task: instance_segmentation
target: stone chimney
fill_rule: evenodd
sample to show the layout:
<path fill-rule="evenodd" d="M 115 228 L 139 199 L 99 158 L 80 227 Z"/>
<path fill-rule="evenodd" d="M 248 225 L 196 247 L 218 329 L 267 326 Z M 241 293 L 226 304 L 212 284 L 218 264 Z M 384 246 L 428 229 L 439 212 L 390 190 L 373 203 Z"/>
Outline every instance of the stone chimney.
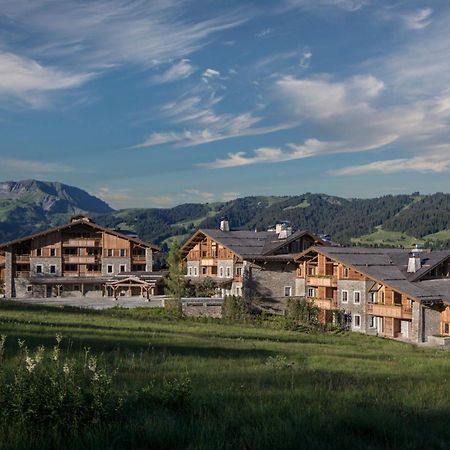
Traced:
<path fill-rule="evenodd" d="M 421 255 L 422 249 L 420 249 L 417 244 L 415 248 L 415 249 L 412 250 L 409 257 L 408 262 L 407 272 L 410 273 L 414 273 L 418 271 L 421 267 Z"/>
<path fill-rule="evenodd" d="M 278 239 L 285 239 L 291 235 L 292 233 L 292 227 L 288 221 L 284 221 L 276 224 L 276 230 L 275 230 L 278 236 Z"/>
<path fill-rule="evenodd" d="M 220 230 L 223 231 L 227 232 L 230 231 L 229 221 L 227 217 L 223 217 L 221 220 L 220 225 Z"/>

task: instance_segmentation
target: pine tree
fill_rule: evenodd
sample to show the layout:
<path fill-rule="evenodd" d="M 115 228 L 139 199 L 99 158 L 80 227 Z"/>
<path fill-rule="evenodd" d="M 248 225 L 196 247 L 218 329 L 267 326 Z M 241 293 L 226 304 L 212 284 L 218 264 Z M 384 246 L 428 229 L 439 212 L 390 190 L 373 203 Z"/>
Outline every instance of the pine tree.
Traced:
<path fill-rule="evenodd" d="M 182 310 L 181 305 L 181 298 L 185 295 L 187 283 L 183 270 L 182 263 L 182 256 L 180 247 L 177 240 L 173 239 L 171 243 L 167 260 L 169 272 L 166 281 L 166 293 L 171 299 L 173 301 L 168 303 L 171 305 L 170 309 L 174 309 L 174 312 L 181 314 Z"/>

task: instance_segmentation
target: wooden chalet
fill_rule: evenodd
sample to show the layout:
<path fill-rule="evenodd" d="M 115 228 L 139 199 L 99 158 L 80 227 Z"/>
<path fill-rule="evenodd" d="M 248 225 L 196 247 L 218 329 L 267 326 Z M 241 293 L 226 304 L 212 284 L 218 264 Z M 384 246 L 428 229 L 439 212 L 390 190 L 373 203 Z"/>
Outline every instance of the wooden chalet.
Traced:
<path fill-rule="evenodd" d="M 0 245 L 0 250 L 3 254 L 3 274 L 5 297 L 10 298 L 39 297 L 91 296 L 139 295 L 147 297 L 157 292 L 162 277 L 152 272 L 153 268 L 153 252 L 158 251 L 158 247 L 122 233 L 97 225 L 87 216 L 74 216 L 69 223 L 52 229 Z M 125 287 L 124 276 L 128 277 Z"/>
<path fill-rule="evenodd" d="M 220 229 L 199 229 L 184 245 L 182 249 L 187 277 L 195 284 L 201 282 L 207 278 L 214 280 L 218 285 L 217 296 L 229 295 L 258 297 L 267 302 L 269 307 L 280 309 L 284 300 L 295 295 L 295 283 L 296 265 L 294 261 L 294 255 L 314 245 L 319 245 L 323 243 L 318 237 L 306 230 L 292 232 L 289 226 L 283 223 L 279 224 L 271 231 L 248 231 L 242 230 L 230 231 L 228 221 L 223 219 Z"/>
<path fill-rule="evenodd" d="M 349 247 L 320 247 L 309 248 L 295 258 L 298 265 L 297 274 L 297 291 L 320 308 L 322 322 L 329 322 L 335 319 L 334 310 L 344 312 L 350 328 L 354 331 L 394 338 L 400 338 L 415 342 L 423 342 L 433 335 L 450 335 L 450 251 L 428 251 L 396 249 Z"/>

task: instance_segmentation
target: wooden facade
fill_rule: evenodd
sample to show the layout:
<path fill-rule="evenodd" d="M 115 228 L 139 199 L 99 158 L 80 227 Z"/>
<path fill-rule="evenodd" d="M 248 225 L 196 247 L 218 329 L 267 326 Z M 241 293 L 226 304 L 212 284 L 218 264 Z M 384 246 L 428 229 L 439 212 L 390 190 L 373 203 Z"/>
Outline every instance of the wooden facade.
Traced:
<path fill-rule="evenodd" d="M 94 295 L 107 295 L 106 282 L 112 277 L 127 273 L 152 272 L 152 252 L 158 249 L 155 246 L 94 224 L 90 218 L 76 216 L 69 224 L 2 245 L 1 248 L 4 252 L 5 266 L 4 272 L 5 292 L 7 297 L 47 297 L 67 295 L 84 295 L 88 291 Z"/>

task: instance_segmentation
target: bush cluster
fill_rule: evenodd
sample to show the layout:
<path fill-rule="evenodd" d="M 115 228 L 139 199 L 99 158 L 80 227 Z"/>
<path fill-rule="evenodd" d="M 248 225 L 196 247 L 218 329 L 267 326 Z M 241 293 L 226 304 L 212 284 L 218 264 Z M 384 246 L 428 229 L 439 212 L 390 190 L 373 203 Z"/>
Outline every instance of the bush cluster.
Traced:
<path fill-rule="evenodd" d="M 57 334 L 56 343 L 52 349 L 47 349 L 40 345 L 33 353 L 29 351 L 23 340 L 18 340 L 19 354 L 16 364 L 9 371 L 2 370 L 4 356 L 6 337 L 2 335 L 0 343 L 0 430 L 4 431 L 11 427 L 17 427 L 30 431 L 60 432 L 64 430 L 77 430 L 86 426 L 100 424 L 117 415 L 121 408 L 122 398 L 114 392 L 111 385 L 112 377 L 99 367 L 96 356 L 90 354 L 89 350 L 85 351 L 84 363 L 75 362 L 63 356 L 60 347 L 62 336 Z"/>

